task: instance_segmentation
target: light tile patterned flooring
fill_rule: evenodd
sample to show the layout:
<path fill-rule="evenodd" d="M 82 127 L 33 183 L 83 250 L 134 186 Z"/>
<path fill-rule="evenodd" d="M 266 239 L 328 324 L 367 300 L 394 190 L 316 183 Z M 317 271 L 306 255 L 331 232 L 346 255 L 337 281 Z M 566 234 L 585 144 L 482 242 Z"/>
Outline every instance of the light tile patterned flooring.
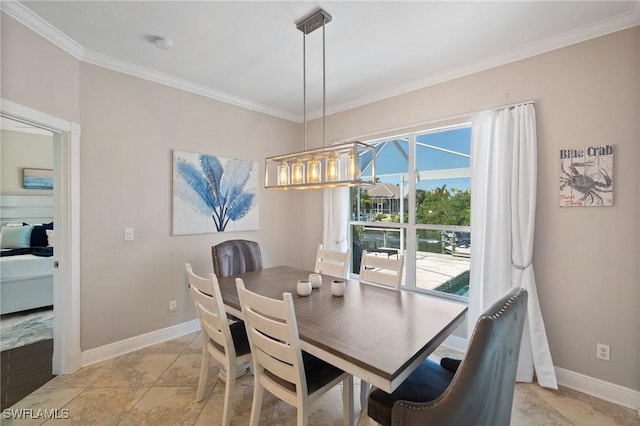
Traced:
<path fill-rule="evenodd" d="M 4 412 L 0 422 L 4 425 L 29 425 L 58 423 L 84 425 L 220 425 L 224 391 L 224 383 L 218 380 L 218 365 L 212 360 L 205 399 L 200 404 L 195 401 L 200 362 L 201 341 L 200 332 L 192 334 L 83 368 L 71 375 L 60 375 L 15 405 L 10 409 L 32 409 L 35 415 L 38 409 L 67 409 L 69 419 L 47 420 L 22 420 L 8 419 Z M 512 417 L 512 425 L 592 425 L 596 426 L 615 425 L 640 425 L 638 412 L 564 388 L 557 391 L 547 390 L 533 384 L 517 384 Z M 340 387 L 336 387 L 313 405 L 309 424 L 313 426 L 342 425 L 342 404 Z M 264 425 L 295 425 L 295 411 L 266 392 L 260 422 Z M 248 425 L 250 414 L 253 378 L 249 375 L 240 379 L 235 391 L 233 425 Z M 450 355 L 452 351 L 440 348 L 434 356 Z M 356 415 L 359 415 L 359 405 L 356 401 Z M 368 418 L 363 424 L 374 425 Z M 360 395 L 356 386 L 355 395 Z"/>

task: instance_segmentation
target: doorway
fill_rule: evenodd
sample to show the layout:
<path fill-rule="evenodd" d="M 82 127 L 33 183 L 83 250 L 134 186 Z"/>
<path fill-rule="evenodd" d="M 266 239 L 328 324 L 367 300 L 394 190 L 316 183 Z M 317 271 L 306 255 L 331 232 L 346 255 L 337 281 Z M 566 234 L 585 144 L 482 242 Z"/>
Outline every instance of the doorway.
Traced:
<path fill-rule="evenodd" d="M 0 116 L 38 128 L 50 131 L 53 135 L 53 221 L 56 227 L 53 277 L 53 304 L 56 310 L 53 321 L 53 350 L 52 371 L 53 375 L 74 373 L 81 365 L 80 334 L 80 223 L 79 208 L 80 204 L 79 177 L 80 126 L 76 123 L 61 119 L 5 99 L 0 99 Z"/>
<path fill-rule="evenodd" d="M 53 132 L 7 118 L 0 117 L 1 145 L 0 223 L 2 228 L 0 267 L 0 369 L 2 383 L 0 395 L 0 410 L 9 407 L 48 381 L 53 377 L 53 280 L 54 209 L 53 196 Z"/>

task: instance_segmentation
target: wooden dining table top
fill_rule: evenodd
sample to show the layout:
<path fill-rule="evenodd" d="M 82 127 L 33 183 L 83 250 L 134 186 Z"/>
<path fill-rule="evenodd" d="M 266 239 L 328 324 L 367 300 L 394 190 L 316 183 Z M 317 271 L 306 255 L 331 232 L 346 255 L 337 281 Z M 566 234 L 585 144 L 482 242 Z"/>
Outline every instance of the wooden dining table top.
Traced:
<path fill-rule="evenodd" d="M 397 290 L 360 283 L 356 280 L 346 280 L 346 292 L 341 298 L 331 294 L 331 282 L 335 277 L 323 275 L 322 285 L 308 296 L 299 296 L 296 291 L 297 280 L 308 279 L 309 271 L 288 266 L 278 266 L 219 279 L 221 294 L 228 312 L 242 319 L 242 314 L 234 278 L 242 278 L 247 289 L 267 297 L 281 299 L 284 292 L 292 293 L 302 349 L 388 392 L 392 392 L 464 319 L 467 309 L 466 304 L 407 290 Z"/>

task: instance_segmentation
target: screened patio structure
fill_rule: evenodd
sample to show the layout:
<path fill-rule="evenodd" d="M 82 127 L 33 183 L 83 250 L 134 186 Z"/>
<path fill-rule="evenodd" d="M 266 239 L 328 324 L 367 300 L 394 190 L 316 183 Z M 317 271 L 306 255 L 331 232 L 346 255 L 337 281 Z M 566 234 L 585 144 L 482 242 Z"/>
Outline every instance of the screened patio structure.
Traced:
<path fill-rule="evenodd" d="M 362 251 L 367 250 L 381 256 L 393 256 L 394 250 L 405 255 L 404 285 L 409 288 L 442 292 L 465 297 L 468 291 L 468 282 L 471 244 L 469 220 L 470 202 L 470 129 L 467 125 L 458 127 L 411 134 L 402 137 L 366 142 L 375 148 L 360 159 L 360 168 L 369 174 L 375 156 L 376 185 L 352 188 L 350 234 L 353 257 L 352 272 L 358 273 Z"/>

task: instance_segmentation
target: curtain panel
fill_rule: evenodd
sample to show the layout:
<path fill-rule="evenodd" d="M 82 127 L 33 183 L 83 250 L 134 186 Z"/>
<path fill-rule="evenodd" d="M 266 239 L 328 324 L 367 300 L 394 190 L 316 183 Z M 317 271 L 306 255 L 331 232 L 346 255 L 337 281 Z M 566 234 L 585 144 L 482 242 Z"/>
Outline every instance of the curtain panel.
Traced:
<path fill-rule="evenodd" d="M 323 245 L 325 249 L 341 252 L 346 252 L 348 248 L 348 243 L 347 238 L 348 234 L 349 208 L 349 187 L 338 187 L 336 188 L 324 188 L 323 193 Z"/>
<path fill-rule="evenodd" d="M 537 294 L 533 262 L 533 246 L 535 222 L 537 167 L 537 144 L 535 110 L 532 103 L 509 108 L 476 114 L 472 120 L 472 140 L 471 227 L 475 243 L 471 246 L 471 269 L 468 320 L 470 336 L 476 321 L 483 311 L 512 287 L 524 287 L 529 293 L 527 313 L 516 380 L 523 382 L 532 382 L 534 373 L 540 386 L 557 389 L 557 382 Z"/>

